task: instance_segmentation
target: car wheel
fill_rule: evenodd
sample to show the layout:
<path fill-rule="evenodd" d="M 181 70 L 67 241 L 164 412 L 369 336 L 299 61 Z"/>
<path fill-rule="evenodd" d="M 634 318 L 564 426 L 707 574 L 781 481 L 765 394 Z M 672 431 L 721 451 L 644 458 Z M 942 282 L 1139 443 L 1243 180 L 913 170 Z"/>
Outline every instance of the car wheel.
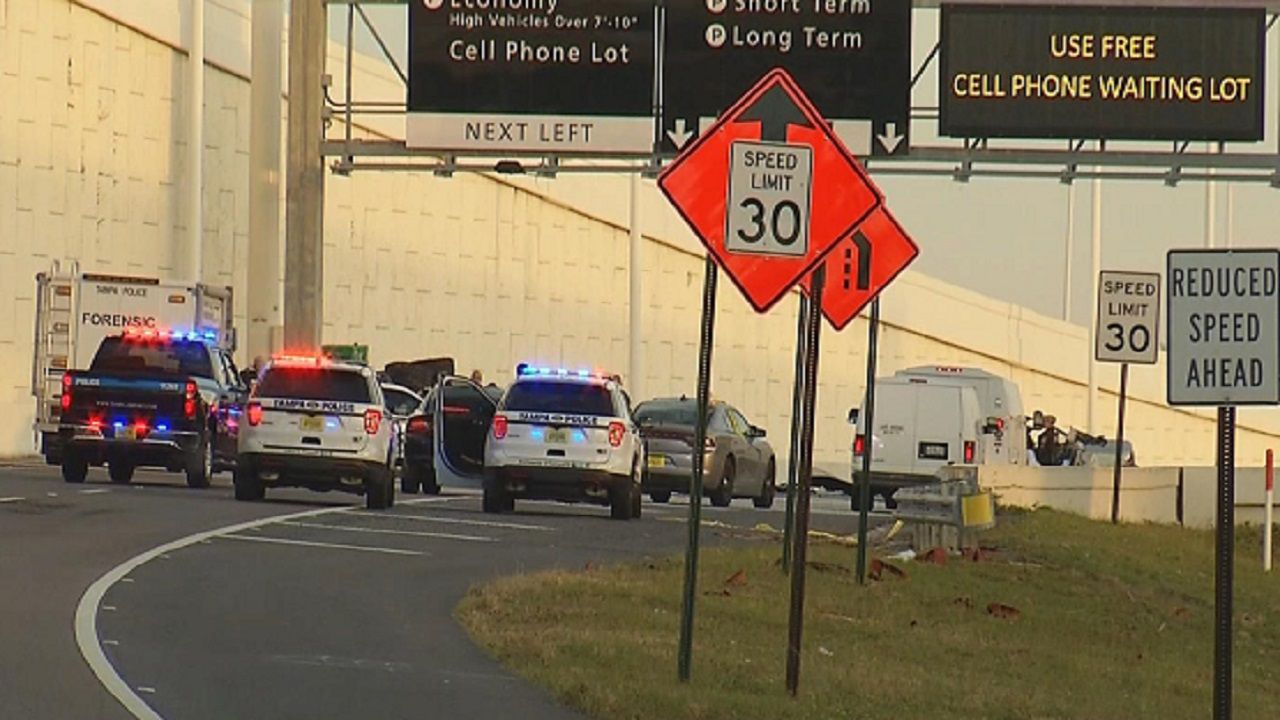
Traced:
<path fill-rule="evenodd" d="M 651 491 L 649 494 L 652 501 L 656 503 L 663 504 L 669 503 L 672 495 L 671 491 Z"/>
<path fill-rule="evenodd" d="M 760 496 L 753 499 L 753 503 L 756 508 L 763 509 L 768 509 L 773 506 L 776 494 L 776 487 L 775 483 L 776 475 L 776 466 L 774 460 L 770 460 Z"/>
<path fill-rule="evenodd" d="M 209 438 L 202 438 L 194 448 L 185 456 L 185 472 L 187 485 L 192 488 L 209 488 L 212 471 L 212 447 Z"/>
<path fill-rule="evenodd" d="M 265 497 L 265 486 L 259 478 L 257 472 L 251 468 L 245 467 L 237 467 L 233 473 L 234 496 L 237 501 L 262 501 Z"/>
<path fill-rule="evenodd" d="M 406 464 L 403 468 L 400 483 L 401 492 L 408 494 L 416 494 L 420 491 L 421 483 L 419 476 L 419 472 L 414 466 Z"/>
<path fill-rule="evenodd" d="M 639 464 L 637 462 L 633 471 L 633 481 L 630 489 L 632 516 L 633 519 L 639 519 L 642 514 L 642 484 L 641 480 L 642 476 L 639 470 Z"/>
<path fill-rule="evenodd" d="M 722 477 L 716 489 L 711 493 L 710 498 L 712 505 L 716 507 L 729 507 L 732 501 L 734 490 L 734 482 L 736 471 L 736 467 L 735 462 L 732 457 L 726 459 Z"/>
<path fill-rule="evenodd" d="M 895 490 L 890 490 L 879 493 L 885 502 L 886 508 L 891 510 L 898 508 L 898 503 L 894 498 Z"/>
<path fill-rule="evenodd" d="M 389 474 L 384 469 L 372 472 L 365 482 L 365 492 L 366 508 L 372 510 L 380 510 L 387 509 L 392 502 L 391 497 L 394 487 Z"/>
<path fill-rule="evenodd" d="M 483 513 L 494 514 L 499 514 L 514 511 L 514 499 L 507 496 L 505 492 L 497 489 L 485 488 L 483 493 L 482 506 Z"/>
<path fill-rule="evenodd" d="M 633 510 L 632 501 L 635 494 L 630 483 L 615 485 L 609 492 L 611 518 L 617 520 L 630 520 L 633 516 Z"/>
<path fill-rule="evenodd" d="M 64 452 L 61 462 L 61 473 L 65 482 L 73 484 L 80 484 L 85 482 L 89 467 L 88 460 L 72 452 Z"/>
<path fill-rule="evenodd" d="M 127 484 L 131 483 L 135 471 L 135 467 L 134 463 L 124 460 L 113 460 L 108 463 L 108 470 L 109 476 L 112 482 L 118 484 Z"/>

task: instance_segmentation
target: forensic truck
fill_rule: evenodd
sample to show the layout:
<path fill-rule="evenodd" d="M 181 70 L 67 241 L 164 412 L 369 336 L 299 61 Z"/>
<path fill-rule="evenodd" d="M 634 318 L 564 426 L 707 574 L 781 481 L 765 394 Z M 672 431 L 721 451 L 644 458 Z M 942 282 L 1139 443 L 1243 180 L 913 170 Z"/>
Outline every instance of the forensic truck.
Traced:
<path fill-rule="evenodd" d="M 63 376 L 68 370 L 88 369 L 104 338 L 118 336 L 130 329 L 172 330 L 177 328 L 215 336 L 213 342 L 227 354 L 235 351 L 232 288 L 154 278 L 80 272 L 76 263 L 65 268 L 55 261 L 50 271 L 36 275 L 36 310 L 31 381 L 31 391 L 36 400 L 35 425 L 42 453 L 49 464 L 62 464 L 62 444 L 58 436 L 62 410 Z"/>

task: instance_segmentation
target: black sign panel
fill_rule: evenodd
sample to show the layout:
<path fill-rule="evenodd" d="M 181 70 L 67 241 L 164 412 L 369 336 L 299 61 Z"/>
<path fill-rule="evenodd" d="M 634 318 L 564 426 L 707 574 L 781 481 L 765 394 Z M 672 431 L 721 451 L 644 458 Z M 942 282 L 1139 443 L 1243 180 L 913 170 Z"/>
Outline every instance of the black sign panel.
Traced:
<path fill-rule="evenodd" d="M 655 12 L 653 0 L 411 0 L 409 15 L 409 74 L 407 139 L 411 147 L 462 150 L 602 152 L 647 152 L 652 149 L 655 57 Z"/>
<path fill-rule="evenodd" d="M 1255 141 L 1263 139 L 1265 15 L 1263 10 L 1168 8 L 977 6 L 944 5 L 942 11 L 940 93 L 940 133 L 957 137 L 979 137 Z"/>
<path fill-rule="evenodd" d="M 760 77 L 775 67 L 786 68 L 813 101 L 828 120 L 864 120 L 867 143 L 875 134 L 874 148 L 879 155 L 906 151 L 911 73 L 911 0 L 679 0 L 667 2 L 663 116 L 669 151 L 683 146 L 705 121 L 722 112 Z"/>

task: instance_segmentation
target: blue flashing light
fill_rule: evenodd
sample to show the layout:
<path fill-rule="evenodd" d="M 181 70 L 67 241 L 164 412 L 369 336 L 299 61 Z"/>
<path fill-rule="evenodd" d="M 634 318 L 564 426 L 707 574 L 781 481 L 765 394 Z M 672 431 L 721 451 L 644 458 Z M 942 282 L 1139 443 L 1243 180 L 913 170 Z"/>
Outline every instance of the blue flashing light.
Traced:
<path fill-rule="evenodd" d="M 125 423 L 121 421 L 116 421 L 113 423 L 113 427 L 118 430 L 123 428 L 125 425 Z"/>
<path fill-rule="evenodd" d="M 578 370 L 577 373 L 578 377 L 585 378 L 590 377 L 590 372 L 587 370 Z"/>
<path fill-rule="evenodd" d="M 168 424 L 157 424 L 155 429 L 160 433 L 164 433 L 168 432 L 169 428 Z"/>
<path fill-rule="evenodd" d="M 587 436 L 585 431 L 579 430 L 574 430 L 572 434 L 572 438 L 573 442 L 578 443 L 585 443 L 587 440 Z"/>
<path fill-rule="evenodd" d="M 335 430 L 340 428 L 339 422 L 335 419 L 328 419 L 325 424 L 328 429 Z"/>
<path fill-rule="evenodd" d="M 586 369 L 573 370 L 565 368 L 538 367 L 530 365 L 526 363 L 521 363 L 516 366 L 516 372 L 518 377 L 543 376 L 572 377 L 584 378 L 583 379 L 600 376 L 598 374 Z"/>
<path fill-rule="evenodd" d="M 544 438 L 544 431 L 540 428 L 535 428 L 531 430 L 530 436 L 533 440 L 542 441 Z"/>

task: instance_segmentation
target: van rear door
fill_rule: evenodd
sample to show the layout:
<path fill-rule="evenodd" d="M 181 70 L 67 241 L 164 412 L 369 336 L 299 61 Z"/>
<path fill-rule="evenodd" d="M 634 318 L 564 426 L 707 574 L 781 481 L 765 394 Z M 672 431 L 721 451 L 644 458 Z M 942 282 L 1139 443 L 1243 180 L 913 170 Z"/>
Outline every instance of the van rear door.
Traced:
<path fill-rule="evenodd" d="M 916 385 L 915 420 L 909 450 L 913 474 L 932 476 L 940 468 L 950 464 L 960 464 L 964 462 L 963 437 L 962 426 L 965 416 L 962 397 L 965 388 L 933 385 Z"/>

